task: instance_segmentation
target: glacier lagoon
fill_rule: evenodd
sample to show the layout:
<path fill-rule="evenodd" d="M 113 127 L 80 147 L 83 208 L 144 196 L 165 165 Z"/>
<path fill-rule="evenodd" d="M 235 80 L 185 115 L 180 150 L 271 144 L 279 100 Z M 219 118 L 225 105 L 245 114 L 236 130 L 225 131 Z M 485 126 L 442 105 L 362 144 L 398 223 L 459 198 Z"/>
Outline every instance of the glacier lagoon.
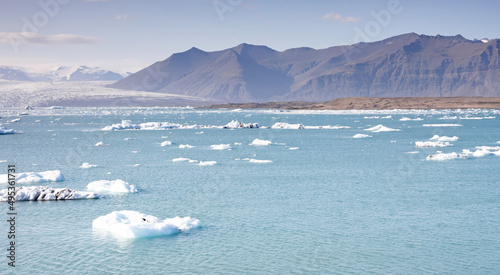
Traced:
<path fill-rule="evenodd" d="M 424 273 L 495 274 L 500 272 L 500 206 L 499 170 L 500 110 L 312 111 L 244 110 L 198 110 L 186 108 L 37 108 L 22 116 L 17 115 L 26 111 L 14 108 L 2 108 L 0 126 L 15 130 L 16 134 L 0 135 L 0 174 L 7 174 L 7 165 L 15 164 L 18 172 L 39 172 L 61 170 L 64 181 L 37 183 L 18 183 L 17 187 L 38 185 L 84 191 L 90 182 L 122 180 L 138 188 L 136 193 L 102 193 L 99 199 L 62 201 L 25 201 L 17 203 L 16 268 L 8 267 L 4 255 L 1 270 L 13 274 L 54 273 L 77 274 L 116 273 L 123 274 L 249 273 L 253 274 L 300 273 L 328 273 L 419 274 Z M 201 221 L 201 227 L 168 235 L 133 239 L 121 238 L 93 230 L 92 224 L 95 219 L 122 210 L 137 211 L 163 220 L 177 217 L 190 217 Z M 101 130 L 124 120 L 137 124 L 152 122 L 167 122 L 187 127 L 158 130 Z M 435 135 L 453 138 L 446 147 L 417 147 L 416 142 L 430 142 Z M 261 128 L 221 129 L 233 120 L 260 124 Z M 438 155 L 443 154 L 467 154 L 468 158 L 429 160 L 430 155 Z M 7 248 L 7 222 L 0 225 L 2 251 Z M 6 216 L 8 204 L 1 202 L 0 207 Z M 256 139 L 262 141 L 260 146 L 251 145 Z M 0 183 L 0 189 L 6 188 L 6 183 Z M 277 123 L 281 127 L 269 128 Z"/>

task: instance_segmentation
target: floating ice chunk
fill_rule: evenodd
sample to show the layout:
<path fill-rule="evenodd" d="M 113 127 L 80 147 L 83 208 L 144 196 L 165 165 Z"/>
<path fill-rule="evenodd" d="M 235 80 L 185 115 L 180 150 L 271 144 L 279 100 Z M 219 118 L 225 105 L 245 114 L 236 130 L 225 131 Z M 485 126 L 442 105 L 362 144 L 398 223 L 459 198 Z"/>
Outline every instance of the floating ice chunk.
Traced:
<path fill-rule="evenodd" d="M 218 162 L 214 161 L 200 161 L 198 165 L 201 166 L 211 166 L 216 164 Z"/>
<path fill-rule="evenodd" d="M 13 129 L 8 129 L 4 127 L 0 127 L 0 135 L 13 134 L 15 133 Z"/>
<path fill-rule="evenodd" d="M 197 160 L 189 159 L 189 163 L 196 163 L 199 161 Z"/>
<path fill-rule="evenodd" d="M 33 172 L 28 172 L 15 174 L 16 176 L 16 183 L 37 183 L 52 182 L 63 181 L 64 177 L 60 170 L 51 170 L 53 171 L 37 172 L 39 173 Z M 8 183 L 8 174 L 0 174 L 0 183 Z"/>
<path fill-rule="evenodd" d="M 445 153 L 439 152 L 436 154 L 427 156 L 426 159 L 429 160 L 436 160 L 438 161 L 456 159 L 467 159 L 469 155 L 465 154 L 458 154 L 454 152 L 450 153 Z"/>
<path fill-rule="evenodd" d="M 234 145 L 242 145 L 242 143 L 235 142 Z"/>
<path fill-rule="evenodd" d="M 480 157 L 484 157 L 484 156 L 492 154 L 492 152 L 488 150 L 484 149 L 480 149 L 475 151 L 474 151 L 472 155 L 477 158 Z"/>
<path fill-rule="evenodd" d="M 130 138 L 124 138 L 124 140 L 128 141 L 132 139 Z"/>
<path fill-rule="evenodd" d="M 84 162 L 80 167 L 80 168 L 85 169 L 98 167 L 98 165 L 90 164 L 88 162 Z"/>
<path fill-rule="evenodd" d="M 134 164 L 133 167 L 137 167 L 141 165 L 142 164 Z"/>
<path fill-rule="evenodd" d="M 400 131 L 400 129 L 393 129 L 382 125 L 382 124 L 378 124 L 380 125 L 377 125 L 367 129 L 365 129 L 365 131 L 380 132 L 398 131 Z"/>
<path fill-rule="evenodd" d="M 447 147 L 454 146 L 448 142 L 436 141 L 417 141 L 416 143 L 415 141 L 415 146 L 418 147 Z"/>
<path fill-rule="evenodd" d="M 171 161 L 176 162 L 183 162 L 190 161 L 190 159 L 188 158 L 181 157 L 179 158 L 175 158 Z"/>
<path fill-rule="evenodd" d="M 231 145 L 229 144 L 221 144 L 217 145 L 211 145 L 211 148 L 215 150 L 222 150 L 231 149 Z"/>
<path fill-rule="evenodd" d="M 227 124 L 222 128 L 226 129 L 230 129 L 245 128 L 260 128 L 260 124 L 258 123 L 244 123 L 234 120 L 233 120 Z"/>
<path fill-rule="evenodd" d="M 459 137 L 455 136 L 451 137 L 445 136 L 434 135 L 430 140 L 447 141 L 455 141 L 459 139 Z"/>
<path fill-rule="evenodd" d="M 22 120 L 19 118 L 15 118 L 17 119 L 10 120 L 9 122 L 14 123 L 19 122 Z"/>
<path fill-rule="evenodd" d="M 403 118 L 399 119 L 399 121 L 421 121 L 424 119 L 417 117 L 419 118 L 410 119 L 412 118 L 405 117 L 401 117 Z"/>
<path fill-rule="evenodd" d="M 276 122 L 275 124 L 270 127 L 273 129 L 304 129 L 304 125 L 302 124 L 291 124 L 283 122 Z"/>
<path fill-rule="evenodd" d="M 104 144 L 102 141 L 95 144 L 96 147 L 101 146 L 108 145 L 110 144 Z"/>
<path fill-rule="evenodd" d="M 131 151 L 131 153 L 135 153 L 134 154 L 138 153 L 138 151 Z"/>
<path fill-rule="evenodd" d="M 379 116 L 365 116 L 364 119 L 378 119 L 381 117 Z"/>
<path fill-rule="evenodd" d="M 410 151 L 405 153 L 409 154 L 417 154 L 420 152 L 418 151 Z"/>
<path fill-rule="evenodd" d="M 478 149 L 491 150 L 500 150 L 500 146 L 477 146 L 474 148 Z"/>
<path fill-rule="evenodd" d="M 262 160 L 254 159 L 250 159 L 249 162 L 252 163 L 261 163 L 259 164 L 267 163 L 271 163 L 274 161 L 270 160 Z"/>
<path fill-rule="evenodd" d="M 95 181 L 88 184 L 87 187 L 88 190 L 96 192 L 113 193 L 134 193 L 138 192 L 135 186 L 128 183 L 122 180 L 118 179 L 113 181 L 105 180 Z"/>
<path fill-rule="evenodd" d="M 458 124 L 423 124 L 423 127 L 457 127 L 462 126 L 464 125 Z"/>
<path fill-rule="evenodd" d="M 272 142 L 268 140 L 255 139 L 250 145 L 259 146 L 266 146 L 271 145 Z"/>
<path fill-rule="evenodd" d="M 161 144 L 161 147 L 169 146 L 172 145 L 172 142 L 170 141 L 165 141 L 161 142 L 160 146 Z"/>
<path fill-rule="evenodd" d="M 46 186 L 30 186 L 28 187 L 24 186 L 22 187 L 16 188 L 15 201 L 31 201 L 62 200 L 87 199 L 94 199 L 99 198 L 99 195 L 91 192 L 86 192 L 78 191 L 66 188 L 54 188 Z M 0 201 L 8 201 L 8 189 L 0 190 Z"/>
<path fill-rule="evenodd" d="M 298 147 L 290 147 L 289 150 L 297 150 L 300 148 Z"/>
<path fill-rule="evenodd" d="M 365 134 L 357 134 L 352 137 L 354 138 L 367 138 L 372 137 L 372 136 Z"/>
<path fill-rule="evenodd" d="M 381 119 L 391 119 L 392 117 L 392 115 L 388 115 L 388 116 L 381 117 Z"/>
<path fill-rule="evenodd" d="M 154 216 L 148 215 L 135 211 L 121 210 L 123 211 L 115 211 L 109 214 L 96 218 L 92 223 L 93 230 L 106 232 L 120 238 L 140 238 L 171 235 L 179 233 L 183 231 L 188 231 L 192 229 L 201 227 L 202 225 L 198 219 L 187 217 L 182 218 L 178 217 L 162 220 Z"/>
<path fill-rule="evenodd" d="M 178 146 L 180 147 L 178 148 L 183 149 L 188 149 L 196 147 L 197 146 L 193 146 L 188 144 L 182 144 Z"/>
<path fill-rule="evenodd" d="M 7 160 L 0 160 L 0 163 L 4 163 L 8 161 Z"/>

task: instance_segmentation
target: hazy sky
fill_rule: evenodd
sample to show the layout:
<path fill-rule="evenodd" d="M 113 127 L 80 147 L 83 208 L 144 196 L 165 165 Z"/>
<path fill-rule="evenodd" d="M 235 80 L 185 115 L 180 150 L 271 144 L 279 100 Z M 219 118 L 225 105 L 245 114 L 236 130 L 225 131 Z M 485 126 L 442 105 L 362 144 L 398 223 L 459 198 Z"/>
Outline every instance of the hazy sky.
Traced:
<path fill-rule="evenodd" d="M 308 0 L 100 0 L 0 0 L 0 65 L 39 67 L 53 67 L 61 65 L 77 65 L 98 66 L 123 72 L 127 71 L 134 72 L 157 61 L 167 59 L 172 53 L 185 51 L 194 46 L 206 51 L 226 49 L 244 42 L 251 44 L 266 45 L 278 51 L 296 47 L 326 48 L 332 46 L 374 41 L 409 32 L 431 35 L 453 35 L 460 34 L 469 39 L 500 38 L 500 1 L 430 0 L 366 0 L 362 1 Z"/>

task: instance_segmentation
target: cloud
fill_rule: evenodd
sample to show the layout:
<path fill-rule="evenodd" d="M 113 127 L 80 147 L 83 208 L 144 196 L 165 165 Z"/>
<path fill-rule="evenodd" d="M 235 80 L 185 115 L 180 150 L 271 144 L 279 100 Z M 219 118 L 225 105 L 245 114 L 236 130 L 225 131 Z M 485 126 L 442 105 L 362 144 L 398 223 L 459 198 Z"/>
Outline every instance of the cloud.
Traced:
<path fill-rule="evenodd" d="M 324 20 L 338 21 L 345 22 L 358 22 L 360 21 L 359 18 L 351 17 L 344 17 L 337 13 L 333 12 L 326 14 L 321 18 Z"/>
<path fill-rule="evenodd" d="M 0 32 L 0 43 L 26 44 L 43 45 L 70 44 L 93 44 L 98 43 L 100 39 L 92 37 L 70 34 L 43 35 L 37 33 L 31 32 Z"/>
<path fill-rule="evenodd" d="M 114 18 L 116 20 L 126 20 L 131 18 L 132 17 L 128 14 L 122 14 L 118 15 L 115 15 Z"/>

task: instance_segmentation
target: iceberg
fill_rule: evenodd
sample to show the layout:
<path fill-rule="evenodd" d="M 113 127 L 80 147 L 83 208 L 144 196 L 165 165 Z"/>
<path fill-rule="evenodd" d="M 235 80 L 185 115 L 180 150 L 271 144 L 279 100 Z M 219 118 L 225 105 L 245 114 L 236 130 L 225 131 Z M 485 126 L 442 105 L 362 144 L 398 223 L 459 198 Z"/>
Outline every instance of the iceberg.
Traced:
<path fill-rule="evenodd" d="M 108 144 L 104 144 L 103 142 L 99 142 L 94 145 L 97 147 L 106 145 L 110 145 Z"/>
<path fill-rule="evenodd" d="M 94 193 L 78 191 L 66 188 L 53 188 L 46 186 L 30 186 L 28 187 L 24 186 L 22 187 L 16 188 L 15 201 L 38 201 L 61 200 L 90 199 L 95 199 L 99 198 L 99 195 Z M 0 190 L 0 201 L 8 201 L 8 189 Z"/>
<path fill-rule="evenodd" d="M 171 161 L 176 162 L 183 162 L 190 161 L 190 159 L 188 158 L 181 157 L 179 158 L 175 158 Z"/>
<path fill-rule="evenodd" d="M 53 171 L 37 172 L 27 172 L 15 174 L 16 176 L 16 183 L 38 183 L 51 182 L 64 181 L 64 177 L 60 170 L 51 170 Z M 8 183 L 8 174 L 0 174 L 0 183 Z"/>
<path fill-rule="evenodd" d="M 273 129 L 304 129 L 304 125 L 302 124 L 291 124 L 283 122 L 276 122 L 275 124 L 270 127 Z"/>
<path fill-rule="evenodd" d="M 197 146 L 193 146 L 188 144 L 182 144 L 178 146 L 180 147 L 178 148 L 183 149 L 190 149 L 195 147 Z"/>
<path fill-rule="evenodd" d="M 459 137 L 455 136 L 451 137 L 445 136 L 434 135 L 434 136 L 430 138 L 430 140 L 447 141 L 455 141 L 459 139 Z"/>
<path fill-rule="evenodd" d="M 162 142 L 161 142 L 160 146 L 163 147 L 172 145 L 172 142 L 170 141 L 164 141 Z"/>
<path fill-rule="evenodd" d="M 427 160 L 434 160 L 438 161 L 456 159 L 466 159 L 468 158 L 468 154 L 458 154 L 454 152 L 450 153 L 445 153 L 439 152 L 436 154 L 427 156 L 426 159 Z"/>
<path fill-rule="evenodd" d="M 298 147 L 290 147 L 289 150 L 297 150 L 300 148 Z"/>
<path fill-rule="evenodd" d="M 271 145 L 272 142 L 268 140 L 255 139 L 255 141 L 254 139 L 250 145 L 259 146 L 267 146 Z"/>
<path fill-rule="evenodd" d="M 383 132 L 398 131 L 402 131 L 399 129 L 393 129 L 385 126 L 381 124 L 380 124 L 378 125 L 377 125 L 367 129 L 365 129 L 365 131 L 378 132 Z"/>
<path fill-rule="evenodd" d="M 80 168 L 85 169 L 98 167 L 98 165 L 90 164 L 86 162 L 84 162 L 80 167 Z"/>
<path fill-rule="evenodd" d="M 200 161 L 198 165 L 201 166 L 211 166 L 216 164 L 218 162 L 214 161 Z"/>
<path fill-rule="evenodd" d="M 98 217 L 91 223 L 94 230 L 108 233 L 117 237 L 130 239 L 172 235 L 182 232 L 186 232 L 196 228 L 200 228 L 202 225 L 198 219 L 187 217 L 182 218 L 178 217 L 162 220 L 154 216 L 141 213 L 136 211 L 123 210 L 121 211 L 115 211 L 104 216 Z"/>
<path fill-rule="evenodd" d="M 260 124 L 258 123 L 244 123 L 234 120 L 232 120 L 232 121 L 222 127 L 222 128 L 227 129 L 248 128 L 260 128 Z"/>
<path fill-rule="evenodd" d="M 365 134 L 357 134 L 352 137 L 354 138 L 367 138 L 372 137 L 372 136 Z"/>
<path fill-rule="evenodd" d="M 211 148 L 215 150 L 222 150 L 231 149 L 231 145 L 229 144 L 221 144 L 217 145 L 211 145 Z"/>
<path fill-rule="evenodd" d="M 416 143 L 415 141 L 415 146 L 418 147 L 447 147 L 454 146 L 448 142 L 438 141 L 417 141 Z"/>
<path fill-rule="evenodd" d="M 134 193 L 138 192 L 135 186 L 128 183 L 122 180 L 118 179 L 113 181 L 105 180 L 95 181 L 90 183 L 86 186 L 89 191 L 108 193 Z"/>
<path fill-rule="evenodd" d="M 398 120 L 400 121 L 422 121 L 423 119 L 418 117 L 413 119 L 406 117 L 402 117 L 402 118 Z"/>
<path fill-rule="evenodd" d="M 4 127 L 0 127 L 0 135 L 13 134 L 14 134 L 14 130 L 12 129 L 8 129 Z"/>
<path fill-rule="evenodd" d="M 261 164 L 266 163 L 271 163 L 274 161 L 270 160 L 262 160 L 254 159 L 250 159 L 249 162 L 252 163 L 257 163 Z"/>

